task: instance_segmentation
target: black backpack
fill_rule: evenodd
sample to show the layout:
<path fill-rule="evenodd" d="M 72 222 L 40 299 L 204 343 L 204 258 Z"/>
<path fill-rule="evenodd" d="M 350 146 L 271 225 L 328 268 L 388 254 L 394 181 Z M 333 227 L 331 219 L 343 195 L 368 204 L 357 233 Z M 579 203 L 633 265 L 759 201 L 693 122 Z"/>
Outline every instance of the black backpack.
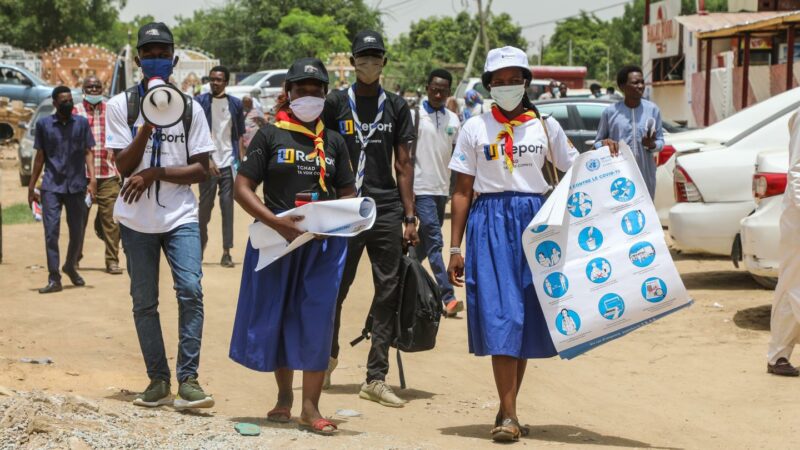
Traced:
<path fill-rule="evenodd" d="M 127 123 L 130 128 L 132 133 L 140 112 L 140 104 L 141 104 L 138 85 L 125 90 L 127 106 Z M 192 122 L 193 108 L 193 103 L 192 98 L 184 94 L 184 98 L 186 102 L 186 107 L 181 121 L 186 135 L 185 143 L 186 147 L 187 163 L 189 159 L 189 136 Z"/>
<path fill-rule="evenodd" d="M 406 387 L 404 372 L 400 352 L 417 352 L 430 350 L 435 347 L 440 320 L 443 315 L 441 296 L 438 285 L 417 259 L 413 257 L 415 251 L 414 247 L 409 247 L 409 255 L 402 255 L 400 267 L 399 300 L 396 315 L 395 335 L 392 340 L 391 346 L 397 348 L 397 363 L 402 390 Z M 352 347 L 365 339 L 370 339 L 370 331 L 372 327 L 372 315 L 369 314 L 361 335 L 350 343 Z"/>

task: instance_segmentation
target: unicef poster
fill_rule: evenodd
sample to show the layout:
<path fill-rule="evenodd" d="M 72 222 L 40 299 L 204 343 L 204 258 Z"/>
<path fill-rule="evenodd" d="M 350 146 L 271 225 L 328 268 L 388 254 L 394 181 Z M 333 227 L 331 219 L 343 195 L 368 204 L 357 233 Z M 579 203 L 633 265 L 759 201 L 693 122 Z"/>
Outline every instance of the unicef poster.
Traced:
<path fill-rule="evenodd" d="M 527 260 L 533 275 L 535 287 L 556 348 L 563 359 L 572 358 L 678 310 L 692 303 L 670 256 L 659 220 L 631 150 L 622 143 L 619 157 L 612 158 L 607 147 L 580 155 L 525 232 L 523 238 Z"/>

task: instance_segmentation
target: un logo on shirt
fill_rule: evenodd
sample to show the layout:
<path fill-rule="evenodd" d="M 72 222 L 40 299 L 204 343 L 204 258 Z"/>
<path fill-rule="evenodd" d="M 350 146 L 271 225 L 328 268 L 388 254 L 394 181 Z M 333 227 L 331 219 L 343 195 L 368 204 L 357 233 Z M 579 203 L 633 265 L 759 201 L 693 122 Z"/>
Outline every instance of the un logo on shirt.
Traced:
<path fill-rule="evenodd" d="M 339 126 L 340 134 L 345 135 L 350 135 L 354 134 L 354 124 L 353 120 L 342 120 L 340 121 L 339 122 Z"/>
<path fill-rule="evenodd" d="M 296 154 L 295 149 L 290 149 L 279 149 L 277 152 L 277 162 L 285 164 L 294 164 L 295 162 Z"/>

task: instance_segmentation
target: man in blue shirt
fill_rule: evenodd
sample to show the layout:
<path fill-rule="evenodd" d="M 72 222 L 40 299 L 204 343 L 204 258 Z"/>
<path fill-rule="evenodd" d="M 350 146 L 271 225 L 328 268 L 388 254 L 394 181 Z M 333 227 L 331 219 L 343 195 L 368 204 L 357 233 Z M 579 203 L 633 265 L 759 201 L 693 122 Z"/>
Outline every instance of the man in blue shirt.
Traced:
<path fill-rule="evenodd" d="M 625 141 L 631 149 L 635 157 L 648 189 L 651 199 L 654 198 L 656 185 L 656 168 L 655 155 L 662 150 L 664 143 L 661 115 L 658 106 L 651 102 L 643 99 L 645 85 L 641 68 L 634 66 L 625 66 L 617 73 L 617 83 L 624 94 L 624 100 L 609 106 L 603 111 L 595 140 L 595 147 L 600 148 L 604 139 L 611 139 L 618 142 Z"/>
<path fill-rule="evenodd" d="M 61 276 L 59 269 L 59 234 L 62 207 L 65 207 L 69 231 L 69 244 L 65 264 L 61 269 L 75 286 L 85 286 L 85 281 L 76 270 L 83 239 L 87 205 L 86 200 L 87 192 L 93 199 L 96 189 L 93 148 L 96 144 L 87 119 L 73 114 L 73 99 L 70 89 L 65 86 L 58 86 L 51 92 L 56 114 L 38 119 L 35 129 L 34 147 L 37 151 L 28 190 L 29 203 L 41 201 L 49 277 L 47 286 L 38 290 L 42 294 L 62 291 Z M 41 194 L 35 193 L 35 187 L 44 166 L 46 168 L 41 187 Z"/>
<path fill-rule="evenodd" d="M 210 177 L 199 185 L 200 192 L 199 218 L 202 248 L 205 250 L 208 239 L 207 227 L 215 201 L 214 198 L 219 188 L 220 207 L 222 218 L 223 244 L 223 254 L 220 265 L 230 268 L 234 266 L 230 253 L 233 243 L 233 189 L 234 173 L 245 150 L 241 142 L 245 131 L 244 116 L 242 102 L 238 98 L 226 95 L 225 90 L 230 78 L 230 72 L 225 66 L 216 66 L 211 69 L 209 76 L 211 92 L 199 95 L 196 99 L 204 111 L 216 149 L 210 154 L 209 165 Z"/>

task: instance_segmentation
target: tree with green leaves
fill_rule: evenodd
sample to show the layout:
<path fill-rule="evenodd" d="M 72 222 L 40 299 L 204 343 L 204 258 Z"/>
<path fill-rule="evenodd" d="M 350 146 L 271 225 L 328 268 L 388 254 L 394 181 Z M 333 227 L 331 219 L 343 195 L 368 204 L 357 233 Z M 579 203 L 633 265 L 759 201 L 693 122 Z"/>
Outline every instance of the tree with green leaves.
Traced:
<path fill-rule="evenodd" d="M 178 17 L 178 25 L 173 29 L 178 43 L 206 49 L 235 71 L 254 71 L 266 68 L 286 68 L 294 57 L 312 55 L 321 56 L 327 50 L 342 51 L 342 35 L 347 43 L 345 50 L 349 48 L 349 43 L 357 32 L 366 29 L 382 31 L 382 24 L 379 11 L 366 5 L 363 0 L 233 0 L 219 7 L 195 11 L 191 18 Z M 304 26 L 308 27 L 302 32 L 298 31 Z M 320 33 L 319 37 L 311 35 Z"/>
<path fill-rule="evenodd" d="M 411 24 L 409 32 L 399 36 L 396 42 L 389 50 L 389 58 L 395 62 L 389 64 L 387 74 L 396 78 L 402 87 L 417 88 L 424 86 L 428 74 L 433 68 L 450 64 L 466 64 L 474 41 L 479 29 L 479 21 L 477 16 L 471 16 L 464 11 L 453 17 L 430 17 Z M 510 15 L 503 13 L 498 15 L 488 15 L 487 20 L 487 36 L 490 47 L 496 47 L 510 45 L 526 50 L 527 42 L 521 33 L 521 27 L 513 21 Z M 475 67 L 482 68 L 488 51 L 479 43 Z M 478 75 L 481 70 L 477 70 L 473 75 Z"/>

